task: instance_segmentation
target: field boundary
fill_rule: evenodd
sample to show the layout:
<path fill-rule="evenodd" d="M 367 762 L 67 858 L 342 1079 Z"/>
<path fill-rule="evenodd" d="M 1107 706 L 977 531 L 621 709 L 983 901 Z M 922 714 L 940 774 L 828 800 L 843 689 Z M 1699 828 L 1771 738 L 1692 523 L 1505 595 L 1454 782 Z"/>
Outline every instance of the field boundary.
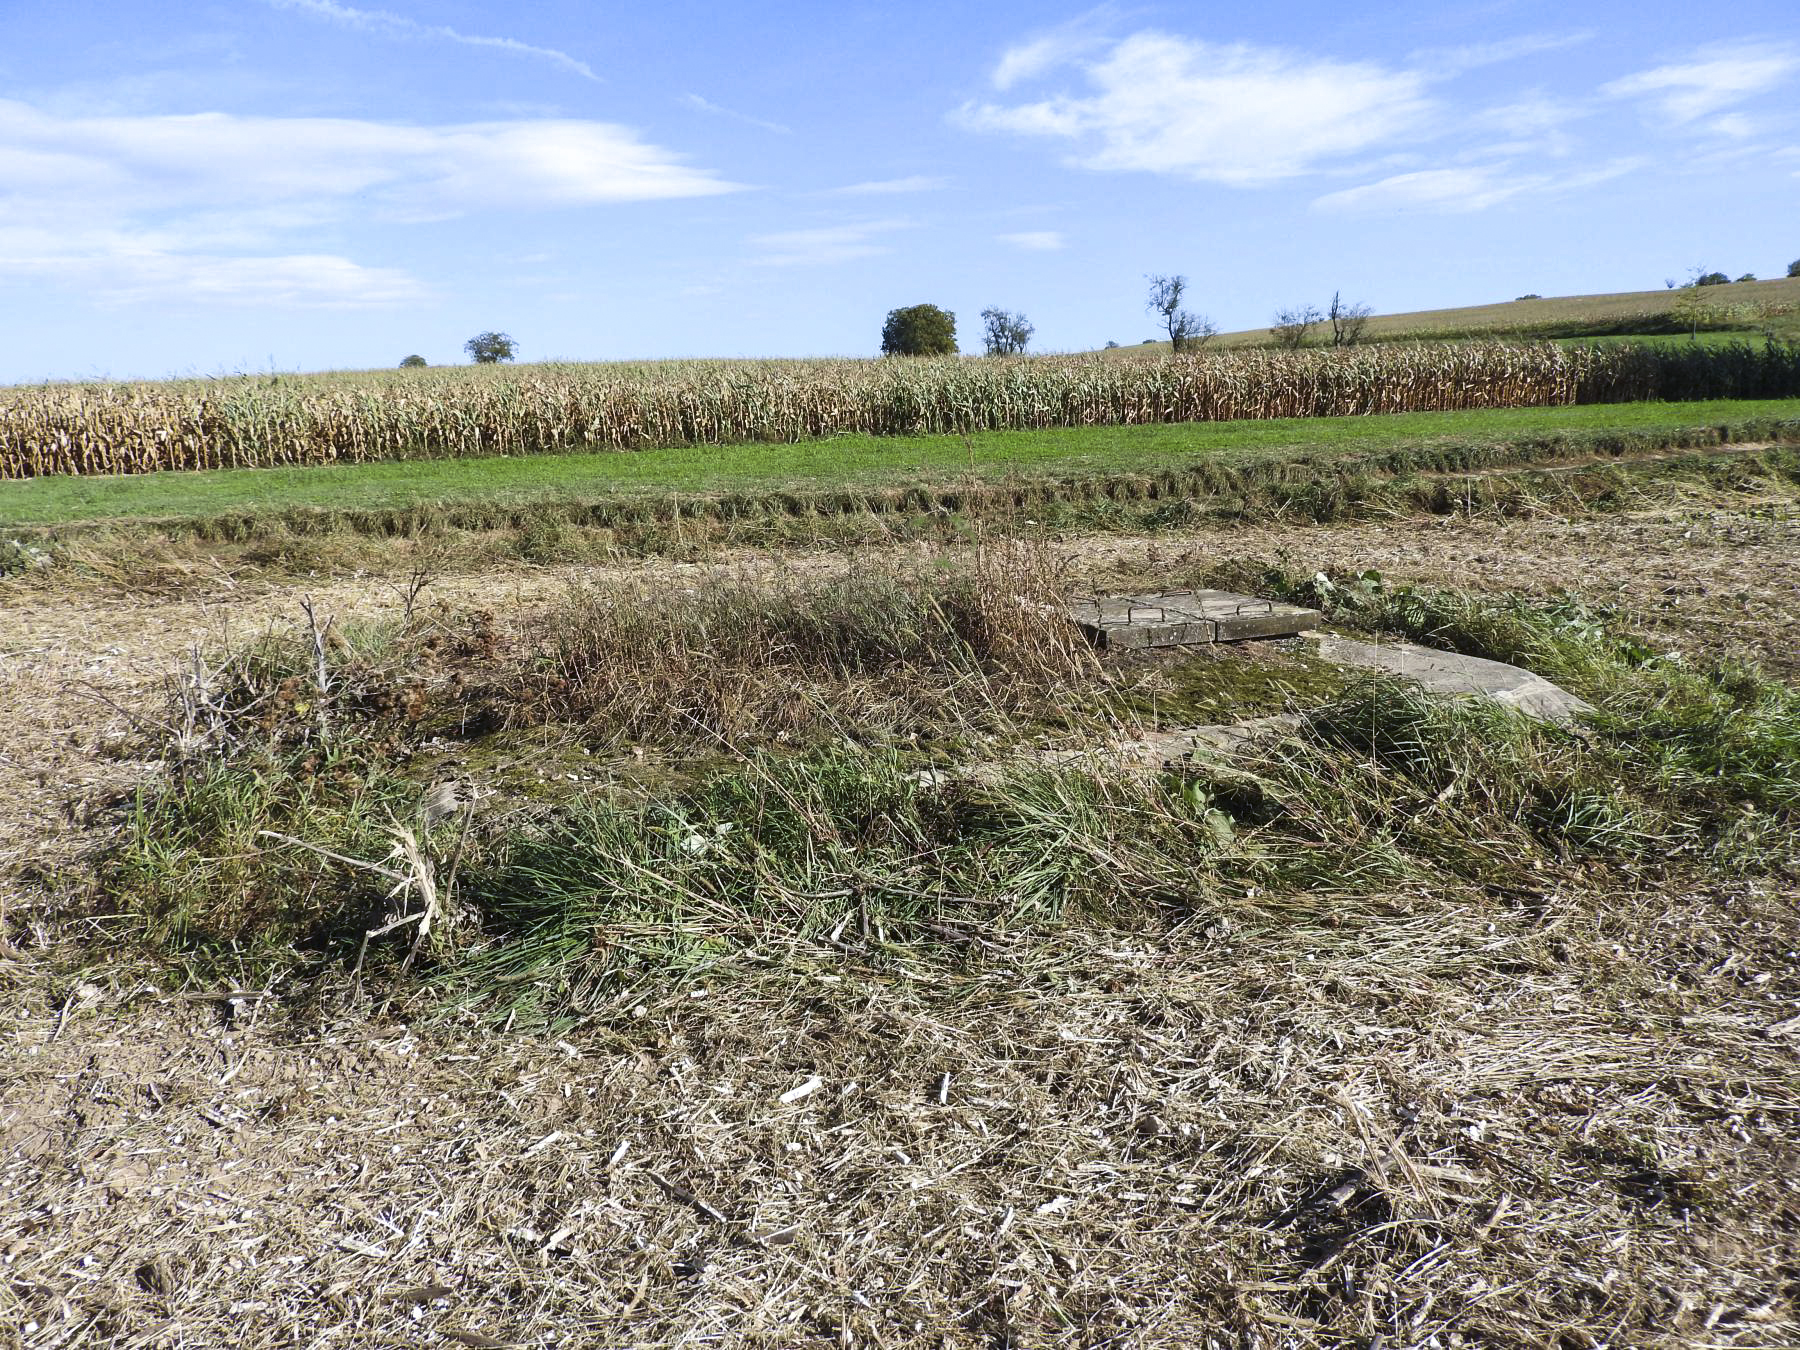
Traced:
<path fill-rule="evenodd" d="M 1202 462 L 1155 472 L 1048 475 L 889 487 L 616 497 L 506 505 L 438 502 L 379 510 L 302 509 L 269 513 L 241 512 L 168 520 L 100 520 L 5 531 L 15 573 L 53 578 L 81 573 L 151 587 L 182 574 L 184 555 L 281 570 L 385 570 L 399 565 L 462 566 L 511 558 L 545 564 L 630 556 L 681 555 L 719 546 L 813 546 L 979 537 L 984 531 L 1161 531 L 1211 521 L 1325 523 L 1387 516 L 1518 515 L 1544 510 L 1566 514 L 1623 509 L 1687 491 L 1766 494 L 1800 482 L 1800 422 L 1761 427 L 1758 439 L 1732 439 L 1732 428 L 1697 429 L 1605 447 L 1588 437 L 1576 445 L 1522 444 L 1378 453 L 1337 459 L 1317 453 L 1243 465 Z"/>

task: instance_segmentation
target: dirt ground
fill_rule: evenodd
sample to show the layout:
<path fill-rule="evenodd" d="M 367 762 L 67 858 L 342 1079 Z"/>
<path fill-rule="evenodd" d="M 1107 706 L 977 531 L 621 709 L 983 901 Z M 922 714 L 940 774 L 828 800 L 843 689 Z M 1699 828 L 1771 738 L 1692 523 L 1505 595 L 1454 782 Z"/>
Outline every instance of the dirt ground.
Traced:
<path fill-rule="evenodd" d="M 325 615 L 397 610 L 398 591 L 373 578 L 302 581 L 219 575 L 172 594 L 0 584 L 0 985 L 7 989 L 0 1097 L 0 1346 L 621 1345 L 1795 1346 L 1800 1337 L 1800 927 L 1790 895 L 1707 881 L 1677 893 L 1603 893 L 1553 884 L 1527 895 L 1321 895 L 1273 910 L 1238 896 L 1169 929 L 978 941 L 960 965 L 893 975 L 846 947 L 837 965 L 748 950 L 677 988 L 631 988 L 612 1015 L 550 1040 L 408 1021 L 363 999 L 318 1002 L 248 991 L 171 992 L 168 975 L 99 960 L 81 979 L 51 973 L 66 942 L 38 913 L 45 870 L 75 860 L 117 826 L 117 798 L 149 768 L 118 753 L 185 652 L 295 618 L 304 595 Z M 1220 528 L 1060 541 L 1075 577 L 1137 576 L 1188 555 L 1360 570 L 1487 590 L 1563 588 L 1621 606 L 1671 647 L 1726 646 L 1800 673 L 1800 518 L 1792 511 L 1707 508 L 1582 518 Z M 594 568 L 518 567 L 437 580 L 432 602 L 519 615 Z M 698 564 L 622 564 L 691 578 Z M 77 936 L 99 955 L 107 937 L 98 925 Z M 827 553 L 784 565 L 842 567 Z"/>

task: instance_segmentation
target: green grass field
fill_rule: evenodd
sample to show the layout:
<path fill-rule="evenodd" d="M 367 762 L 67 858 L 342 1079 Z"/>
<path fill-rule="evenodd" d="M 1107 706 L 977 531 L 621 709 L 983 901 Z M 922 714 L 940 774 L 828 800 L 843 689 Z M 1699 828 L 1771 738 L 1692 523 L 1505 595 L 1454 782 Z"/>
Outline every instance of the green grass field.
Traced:
<path fill-rule="evenodd" d="M 1324 452 L 1354 456 L 1441 446 L 1492 446 L 1549 439 L 1663 434 L 1680 429 L 1800 420 L 1800 399 L 1597 405 L 1389 415 L 1360 418 L 1283 419 L 986 433 L 969 437 L 845 437 L 799 445 L 746 445 L 645 451 L 375 463 L 319 467 L 173 472 L 107 477 L 54 477 L 0 483 L 0 529 L 109 521 L 125 523 L 306 511 L 390 510 L 461 503 L 511 507 L 612 497 L 652 497 L 947 484 L 974 475 L 989 481 L 1011 477 L 1097 477 L 1190 468 L 1202 462 L 1232 467 Z"/>

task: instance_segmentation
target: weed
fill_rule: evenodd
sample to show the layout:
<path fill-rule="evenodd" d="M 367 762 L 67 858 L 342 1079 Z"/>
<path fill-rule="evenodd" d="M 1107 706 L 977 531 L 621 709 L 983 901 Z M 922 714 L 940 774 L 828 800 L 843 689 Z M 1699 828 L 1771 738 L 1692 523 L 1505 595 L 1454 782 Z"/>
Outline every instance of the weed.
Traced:
<path fill-rule="evenodd" d="M 266 830 L 297 837 L 352 857 L 377 858 L 388 850 L 386 830 L 397 817 L 410 816 L 419 792 L 359 746 L 215 762 L 159 790 L 146 788 L 137 798 L 121 847 L 102 871 L 107 908 L 130 919 L 153 944 L 194 960 L 244 962 L 279 968 L 316 959 L 320 952 L 341 952 L 344 941 L 369 927 L 380 909 L 384 889 L 366 874 L 319 856 L 282 848 L 265 838 Z"/>

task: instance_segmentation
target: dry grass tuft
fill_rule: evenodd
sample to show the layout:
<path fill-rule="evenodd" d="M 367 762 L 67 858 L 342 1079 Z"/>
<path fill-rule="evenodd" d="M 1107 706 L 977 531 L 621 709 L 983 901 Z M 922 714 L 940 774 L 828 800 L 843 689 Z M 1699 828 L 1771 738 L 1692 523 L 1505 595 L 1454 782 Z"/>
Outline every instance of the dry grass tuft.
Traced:
<path fill-rule="evenodd" d="M 836 729 L 862 737 L 878 731 L 896 735 L 1014 709 L 1058 686 L 1099 682 L 1092 652 L 1064 613 L 1069 584 L 1054 556 L 1042 546 L 1009 541 L 977 547 L 964 567 L 869 570 L 853 566 L 828 575 L 760 570 L 748 577 L 716 571 L 693 585 L 675 586 L 646 579 L 611 580 L 582 586 L 529 632 L 525 648 L 535 653 L 496 695 L 512 725 L 538 725 L 548 720 L 584 722 L 609 734 L 651 740 L 764 741 Z"/>

